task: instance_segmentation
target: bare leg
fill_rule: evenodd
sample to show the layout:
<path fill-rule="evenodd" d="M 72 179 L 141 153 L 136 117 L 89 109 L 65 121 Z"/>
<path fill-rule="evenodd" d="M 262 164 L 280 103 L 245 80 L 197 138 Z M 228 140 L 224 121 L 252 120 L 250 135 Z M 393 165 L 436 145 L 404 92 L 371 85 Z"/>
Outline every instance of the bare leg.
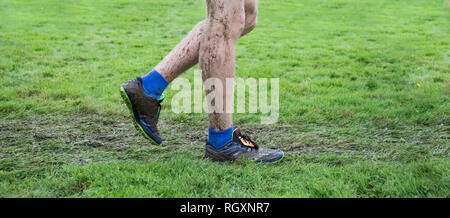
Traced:
<path fill-rule="evenodd" d="M 191 31 L 182 41 L 182 42 L 175 47 L 155 68 L 165 79 L 169 83 L 172 81 L 182 73 L 194 66 L 199 62 L 199 57 L 200 43 L 202 39 L 205 28 L 206 21 L 200 21 Z M 257 0 L 244 0 L 245 10 L 245 24 L 244 31 L 240 35 L 241 37 L 247 34 L 253 30 L 256 25 L 257 21 Z"/>
<path fill-rule="evenodd" d="M 226 112 L 227 104 L 232 104 L 234 95 L 234 88 L 226 89 L 226 79 L 230 78 L 234 79 L 235 73 L 235 47 L 238 39 L 244 30 L 245 24 L 245 12 L 243 0 L 207 0 L 208 14 L 204 35 L 200 45 L 199 64 L 202 71 L 202 76 L 204 81 L 209 78 L 217 78 L 222 82 L 223 87 L 221 96 L 215 96 L 215 101 L 222 96 L 223 107 L 222 113 L 214 111 L 209 114 L 209 122 L 210 128 L 217 130 L 222 130 L 229 129 L 232 124 L 232 114 Z M 207 94 L 214 90 L 206 90 Z"/>

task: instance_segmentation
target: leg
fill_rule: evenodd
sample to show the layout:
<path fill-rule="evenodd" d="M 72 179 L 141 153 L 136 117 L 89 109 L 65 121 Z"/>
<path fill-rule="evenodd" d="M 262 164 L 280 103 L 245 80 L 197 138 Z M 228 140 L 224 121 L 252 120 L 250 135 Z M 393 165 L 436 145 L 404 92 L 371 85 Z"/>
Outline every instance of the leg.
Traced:
<path fill-rule="evenodd" d="M 242 134 L 237 127 L 233 132 L 232 121 L 232 114 L 227 111 L 228 105 L 232 105 L 234 94 L 234 86 L 228 89 L 226 83 L 230 78 L 234 81 L 235 71 L 235 48 L 238 38 L 245 33 L 245 15 L 244 0 L 207 0 L 208 10 L 208 17 L 206 21 L 204 34 L 200 44 L 199 63 L 205 85 L 205 89 L 207 96 L 213 91 L 215 92 L 214 101 L 210 102 L 209 121 L 209 134 L 208 141 L 205 147 L 205 157 L 220 161 L 242 158 L 250 159 L 263 162 L 274 162 L 280 160 L 283 156 L 283 152 L 279 150 L 261 148 L 248 137 Z M 222 87 L 214 84 L 214 86 L 208 86 L 207 81 L 212 77 L 222 83 Z M 219 112 L 211 111 L 212 108 L 219 109 Z M 223 105 L 216 103 L 221 100 Z"/>
<path fill-rule="evenodd" d="M 199 56 L 200 44 L 205 28 L 206 21 L 202 21 L 195 26 L 187 36 L 183 39 L 181 43 L 176 46 L 154 69 L 161 74 L 168 83 L 172 81 L 182 73 L 194 66 L 199 62 Z M 245 25 L 244 30 L 241 34 L 242 37 L 252 31 L 255 27 L 257 23 L 257 0 L 244 0 L 245 12 Z"/>
<path fill-rule="evenodd" d="M 209 78 L 218 78 L 222 84 L 222 90 L 213 90 L 216 92 L 215 101 L 219 98 L 222 98 L 223 108 L 217 108 L 209 114 L 209 124 L 211 129 L 222 131 L 231 128 L 232 124 L 232 114 L 226 111 L 227 104 L 232 104 L 234 95 L 234 89 L 226 89 L 225 85 L 227 78 L 234 78 L 235 74 L 235 47 L 238 39 L 244 30 L 245 24 L 245 12 L 243 0 L 207 0 L 208 12 L 203 38 L 200 44 L 199 64 L 202 71 L 202 76 L 204 81 Z M 208 95 L 212 90 L 206 90 Z M 217 109 L 224 112 L 217 112 Z M 231 103 L 226 101 L 231 99 Z"/>
<path fill-rule="evenodd" d="M 182 73 L 194 66 L 198 63 L 198 57 L 200 45 L 200 41 L 202 37 L 205 27 L 205 21 L 202 21 L 195 26 L 191 31 L 182 41 L 182 42 L 175 47 L 154 69 L 162 75 L 166 80 L 169 84 L 172 81 Z"/>

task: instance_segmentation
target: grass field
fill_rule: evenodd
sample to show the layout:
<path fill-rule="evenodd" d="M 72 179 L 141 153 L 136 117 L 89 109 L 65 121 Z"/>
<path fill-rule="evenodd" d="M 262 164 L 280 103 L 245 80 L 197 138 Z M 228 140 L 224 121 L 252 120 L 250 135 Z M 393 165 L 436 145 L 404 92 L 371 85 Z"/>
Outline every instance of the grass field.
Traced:
<path fill-rule="evenodd" d="M 119 84 L 149 71 L 205 16 L 205 0 L 66 0 L 0 0 L 0 197 L 446 197 L 450 197 L 450 146 L 449 142 L 450 80 L 450 0 L 261 0 L 258 26 L 252 33 L 240 40 L 237 49 L 237 75 L 244 78 L 251 77 L 280 78 L 280 118 L 276 125 L 259 125 L 260 114 L 236 114 L 234 124 L 250 135 L 260 144 L 270 147 L 280 147 L 287 155 L 282 162 L 270 165 L 244 161 L 218 163 L 203 159 L 203 149 L 207 136 L 207 114 L 176 114 L 170 111 L 170 99 L 176 92 L 168 87 L 161 117 L 160 130 L 166 140 L 163 146 L 152 146 L 134 130 L 118 91 Z M 193 69 L 181 76 L 193 80 Z"/>

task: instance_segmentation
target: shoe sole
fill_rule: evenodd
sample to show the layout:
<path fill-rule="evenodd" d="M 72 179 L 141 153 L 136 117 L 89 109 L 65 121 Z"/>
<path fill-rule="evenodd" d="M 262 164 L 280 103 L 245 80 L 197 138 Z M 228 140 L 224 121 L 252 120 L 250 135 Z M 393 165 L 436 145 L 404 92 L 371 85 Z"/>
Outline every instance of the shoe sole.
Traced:
<path fill-rule="evenodd" d="M 257 160 L 252 160 L 252 161 L 260 163 L 277 163 L 283 160 L 285 155 L 284 156 L 284 152 L 282 152 L 282 155 L 279 159 L 271 161 Z"/>
<path fill-rule="evenodd" d="M 278 159 L 273 161 L 258 161 L 256 162 L 270 163 L 275 163 L 279 162 L 283 160 L 285 156 L 284 152 L 282 152 L 282 156 Z"/>
<path fill-rule="evenodd" d="M 129 99 L 128 95 L 123 87 L 121 85 L 120 90 L 121 96 L 130 113 L 132 120 L 132 122 L 136 129 L 151 143 L 155 145 L 161 145 L 158 143 L 147 134 L 139 124 L 136 120 L 135 117 L 133 106 L 130 99 Z"/>
<path fill-rule="evenodd" d="M 233 159 L 225 157 L 220 155 L 216 155 L 212 152 L 210 152 L 206 151 L 205 156 L 205 158 L 209 159 L 213 161 L 221 162 L 232 161 L 239 159 L 246 159 L 244 158 L 239 158 Z M 284 152 L 282 152 L 282 154 L 280 158 L 275 160 L 267 161 L 255 159 L 247 159 L 254 162 L 265 163 L 275 163 L 279 162 L 283 160 L 285 156 Z"/>

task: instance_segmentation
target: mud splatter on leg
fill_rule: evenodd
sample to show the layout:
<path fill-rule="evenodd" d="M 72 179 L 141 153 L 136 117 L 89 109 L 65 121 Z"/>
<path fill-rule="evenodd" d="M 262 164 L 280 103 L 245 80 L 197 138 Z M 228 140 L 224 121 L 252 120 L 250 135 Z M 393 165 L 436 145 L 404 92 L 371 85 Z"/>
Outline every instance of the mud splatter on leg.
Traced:
<path fill-rule="evenodd" d="M 234 79 L 235 75 L 235 50 L 236 42 L 243 32 L 245 25 L 245 17 L 244 0 L 207 0 L 208 12 L 203 39 L 200 44 L 199 64 L 202 71 L 202 75 L 204 81 L 210 78 L 216 78 L 220 80 L 222 84 L 222 90 L 214 90 L 216 93 L 221 93 L 221 96 L 216 95 L 215 103 L 220 97 L 223 103 L 222 113 L 218 112 L 209 113 L 209 123 L 210 127 L 216 130 L 224 130 L 229 128 L 232 124 L 232 113 L 226 113 L 226 106 L 233 103 L 234 89 L 226 89 L 226 79 L 230 78 Z M 213 90 L 206 90 L 207 95 Z"/>
<path fill-rule="evenodd" d="M 181 42 L 158 64 L 155 68 L 169 83 L 181 74 L 192 67 L 196 65 L 199 61 L 199 57 L 200 43 L 203 38 L 203 35 L 206 28 L 206 19 L 197 24 Z M 252 31 L 256 25 L 257 11 L 257 0 L 244 0 L 245 14 L 245 25 L 244 29 L 240 35 L 241 37 L 246 34 Z M 219 10 L 223 10 L 225 6 L 223 5 L 219 5 Z M 207 16 L 216 17 L 215 13 Z"/>

